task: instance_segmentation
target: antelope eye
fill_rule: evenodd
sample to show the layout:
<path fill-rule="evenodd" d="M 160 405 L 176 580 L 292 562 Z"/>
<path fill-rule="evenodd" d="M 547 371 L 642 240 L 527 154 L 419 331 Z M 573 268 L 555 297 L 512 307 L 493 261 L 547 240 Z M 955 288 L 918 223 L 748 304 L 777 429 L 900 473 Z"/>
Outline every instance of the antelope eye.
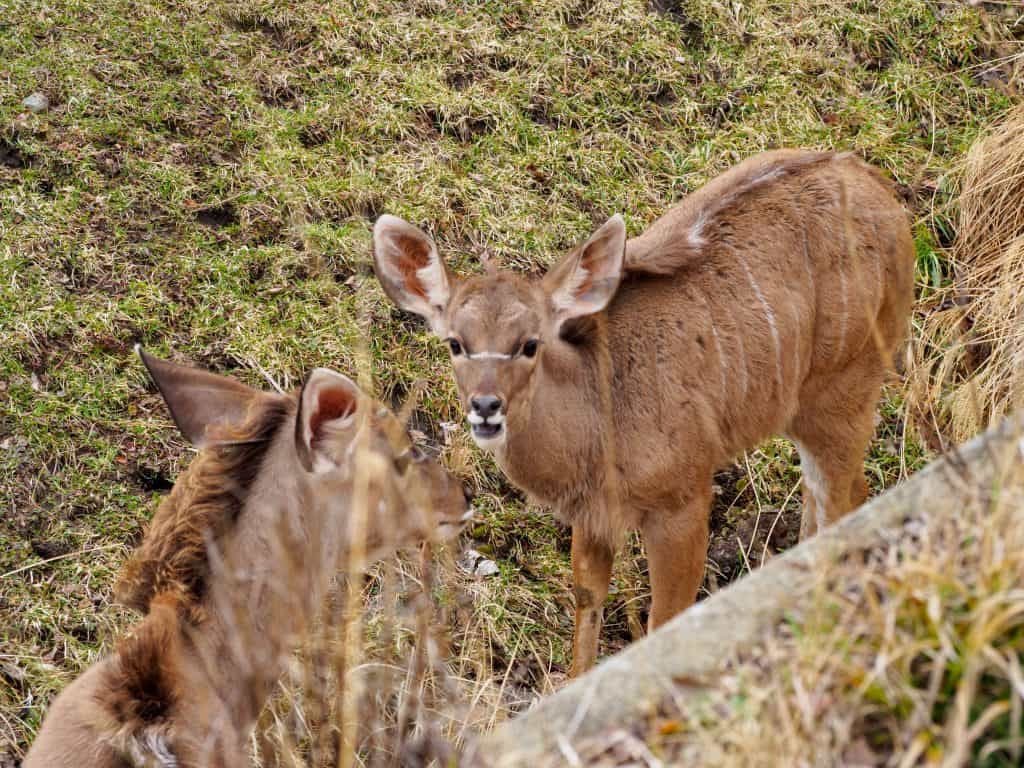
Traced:
<path fill-rule="evenodd" d="M 448 338 L 447 341 L 452 354 L 452 355 L 457 356 L 461 355 L 463 351 L 462 346 L 458 340 L 454 338 Z"/>
<path fill-rule="evenodd" d="M 538 343 L 537 339 L 529 339 L 523 344 L 521 352 L 524 356 L 530 358 L 534 357 L 537 351 Z"/>

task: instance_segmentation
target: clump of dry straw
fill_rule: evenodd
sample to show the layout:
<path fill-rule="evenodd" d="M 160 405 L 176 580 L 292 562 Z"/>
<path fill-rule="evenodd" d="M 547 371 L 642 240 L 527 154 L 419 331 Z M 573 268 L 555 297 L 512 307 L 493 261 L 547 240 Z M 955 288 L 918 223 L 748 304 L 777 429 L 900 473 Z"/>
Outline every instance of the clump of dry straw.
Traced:
<path fill-rule="evenodd" d="M 924 319 L 915 386 L 916 411 L 924 416 L 924 431 L 957 444 L 1024 405 L 1024 105 L 1019 105 L 971 148 L 961 168 L 957 238 L 951 250 L 955 280 L 943 302 Z"/>

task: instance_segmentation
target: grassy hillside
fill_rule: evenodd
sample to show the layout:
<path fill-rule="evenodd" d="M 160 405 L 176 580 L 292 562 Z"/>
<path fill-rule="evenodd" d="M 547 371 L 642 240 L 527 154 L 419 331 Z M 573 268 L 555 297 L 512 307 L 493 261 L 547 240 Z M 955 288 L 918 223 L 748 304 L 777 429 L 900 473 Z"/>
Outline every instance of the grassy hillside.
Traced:
<path fill-rule="evenodd" d="M 678 199 L 739 159 L 764 148 L 798 146 L 855 150 L 900 182 L 914 213 L 921 295 L 950 279 L 942 250 L 954 234 L 947 203 L 956 190 L 948 175 L 977 134 L 1017 98 L 1010 55 L 1023 26 L 1012 4 L 882 0 L 611 2 L 563 0 L 446 3 L 436 0 L 367 3 L 78 0 L 6 0 L 0 10 L 0 701 L 0 766 L 18 759 L 52 695 L 104 650 L 130 617 L 108 602 L 111 582 L 156 504 L 191 455 L 130 352 L 136 340 L 261 386 L 267 377 L 288 387 L 316 364 L 356 373 L 385 400 L 417 399 L 415 424 L 457 470 L 480 486 L 484 520 L 466 537 L 499 564 L 500 575 L 480 582 L 443 567 L 434 588 L 454 678 L 476 688 L 494 682 L 486 712 L 470 719 L 479 728 L 561 678 L 571 635 L 568 534 L 523 500 L 472 446 L 460 422 L 446 356 L 419 323 L 390 308 L 369 269 L 369 232 L 376 215 L 390 211 L 427 226 L 459 270 L 476 270 L 487 257 L 515 269 L 541 270 L 616 210 L 635 234 Z M 707 588 L 713 589 L 795 539 L 799 473 L 791 445 L 777 440 L 745 456 L 719 476 Z M 886 487 L 920 466 L 927 456 L 905 423 L 897 385 L 885 401 L 867 465 L 874 488 Z M 621 647 L 644 623 L 643 552 L 634 545 L 617 565 L 603 653 Z M 373 620 L 366 652 L 402 660 L 409 636 L 384 643 Z M 413 589 L 415 567 L 386 567 L 400 593 Z M 36 115 L 22 101 L 38 91 L 50 105 Z"/>

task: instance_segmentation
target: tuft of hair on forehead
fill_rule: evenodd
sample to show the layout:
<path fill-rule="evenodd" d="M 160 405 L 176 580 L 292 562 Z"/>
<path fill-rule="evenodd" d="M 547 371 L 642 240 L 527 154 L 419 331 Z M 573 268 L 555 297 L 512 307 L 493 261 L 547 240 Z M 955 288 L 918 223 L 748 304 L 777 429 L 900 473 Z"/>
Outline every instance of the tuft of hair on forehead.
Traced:
<path fill-rule="evenodd" d="M 541 321 L 540 309 L 534 297 L 529 292 L 511 291 L 496 284 L 471 286 L 452 314 L 452 328 L 463 335 L 463 340 L 474 345 L 472 352 L 486 351 L 478 348 L 481 342 L 488 346 L 486 350 L 506 352 L 510 350 L 490 349 L 487 337 L 504 336 L 508 333 L 534 332 Z"/>

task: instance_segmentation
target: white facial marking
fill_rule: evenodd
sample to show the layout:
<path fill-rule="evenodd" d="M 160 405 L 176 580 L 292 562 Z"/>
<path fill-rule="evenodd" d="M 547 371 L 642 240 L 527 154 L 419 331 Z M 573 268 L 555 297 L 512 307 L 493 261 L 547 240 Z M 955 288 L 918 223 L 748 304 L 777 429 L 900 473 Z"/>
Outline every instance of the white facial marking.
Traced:
<path fill-rule="evenodd" d="M 466 416 L 467 420 L 473 427 L 470 431 L 473 441 L 484 451 L 494 451 L 503 447 L 507 439 L 507 431 L 503 426 L 507 416 L 503 413 L 494 414 L 485 418 L 471 410 Z M 480 435 L 475 428 L 482 425 L 499 428 L 495 435 L 486 436 Z"/>
<path fill-rule="evenodd" d="M 781 343 L 774 311 L 763 294 L 745 259 L 742 263 L 748 279 L 765 312 L 766 319 L 771 332 L 776 360 L 776 383 L 780 394 L 783 386 L 783 370 L 781 354 Z"/>
<path fill-rule="evenodd" d="M 503 360 L 511 360 L 514 356 L 510 354 L 486 351 L 473 353 L 465 353 L 465 358 L 472 360 L 482 360 L 486 359 Z"/>
<path fill-rule="evenodd" d="M 504 423 L 506 418 L 504 413 L 497 413 L 484 418 L 474 411 L 470 411 L 467 415 L 467 420 L 473 425 L 487 424 L 490 425 L 500 425 Z"/>

